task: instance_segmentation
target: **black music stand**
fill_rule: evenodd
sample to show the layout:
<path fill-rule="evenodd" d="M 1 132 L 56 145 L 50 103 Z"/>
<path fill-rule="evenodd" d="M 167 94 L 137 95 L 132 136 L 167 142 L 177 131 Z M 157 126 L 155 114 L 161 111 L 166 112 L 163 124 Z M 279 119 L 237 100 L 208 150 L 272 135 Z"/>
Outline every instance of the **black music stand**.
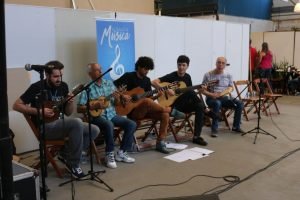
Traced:
<path fill-rule="evenodd" d="M 90 171 L 82 178 L 77 178 L 69 180 L 58 185 L 61 186 L 62 186 L 68 183 L 70 183 L 74 181 L 81 181 L 90 180 L 98 182 L 103 184 L 108 188 L 110 192 L 113 192 L 114 190 L 108 184 L 98 177 L 99 173 L 103 173 L 107 172 L 105 170 L 95 171 L 94 170 L 93 166 L 92 149 L 92 145 L 91 126 L 91 117 L 90 113 L 91 112 L 87 112 L 88 118 L 89 135 L 90 155 Z M 90 103 L 89 105 L 90 98 L 90 94 L 89 96 L 90 88 L 89 90 L 90 85 L 96 82 L 97 81 L 110 71 L 113 69 L 111 68 L 109 68 L 109 69 L 94 80 L 85 85 L 81 90 L 73 96 L 66 100 L 66 102 L 73 98 L 79 94 L 83 91 L 86 91 L 87 95 L 87 100 L 86 107 L 87 111 L 91 110 L 90 109 Z"/>
<path fill-rule="evenodd" d="M 260 116 L 261 107 L 262 95 L 264 92 L 263 84 L 262 80 L 261 71 L 260 69 L 259 76 L 260 81 L 259 86 L 259 95 L 258 110 L 257 114 L 258 118 L 257 121 L 257 126 L 254 128 L 242 134 L 242 136 L 243 136 L 249 133 L 255 133 L 255 138 L 253 144 L 256 144 L 256 140 L 259 133 L 260 134 L 268 135 L 274 138 L 275 139 L 277 139 L 277 137 L 273 135 L 261 128 L 260 129 L 260 124 L 261 114 Z"/>

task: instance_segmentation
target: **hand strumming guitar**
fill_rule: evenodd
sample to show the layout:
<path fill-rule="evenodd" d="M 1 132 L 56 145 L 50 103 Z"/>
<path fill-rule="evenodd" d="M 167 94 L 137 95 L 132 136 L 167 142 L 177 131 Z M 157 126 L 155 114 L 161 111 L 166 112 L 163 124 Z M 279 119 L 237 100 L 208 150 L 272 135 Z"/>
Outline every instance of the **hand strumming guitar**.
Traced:
<path fill-rule="evenodd" d="M 44 115 L 46 118 L 50 118 L 54 116 L 55 114 L 56 113 L 52 110 L 54 109 L 48 108 L 45 107 L 44 110 Z M 41 115 L 42 113 L 42 108 L 40 111 Z"/>

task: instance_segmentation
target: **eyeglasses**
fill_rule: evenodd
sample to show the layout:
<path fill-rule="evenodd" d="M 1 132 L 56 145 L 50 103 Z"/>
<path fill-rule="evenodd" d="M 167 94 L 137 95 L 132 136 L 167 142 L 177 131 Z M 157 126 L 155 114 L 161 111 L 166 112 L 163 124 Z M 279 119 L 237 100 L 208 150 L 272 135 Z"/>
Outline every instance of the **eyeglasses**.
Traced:
<path fill-rule="evenodd" d="M 225 62 L 221 61 L 217 61 L 217 64 L 227 64 Z"/>

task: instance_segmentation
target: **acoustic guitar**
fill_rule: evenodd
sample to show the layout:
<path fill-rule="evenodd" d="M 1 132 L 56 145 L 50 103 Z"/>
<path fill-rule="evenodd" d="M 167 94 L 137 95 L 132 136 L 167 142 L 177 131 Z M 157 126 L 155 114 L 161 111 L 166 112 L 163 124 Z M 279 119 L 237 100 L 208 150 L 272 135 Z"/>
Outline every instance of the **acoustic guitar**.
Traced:
<path fill-rule="evenodd" d="M 59 119 L 61 111 L 61 110 L 63 106 L 69 99 L 70 98 L 64 98 L 60 101 L 46 101 L 44 102 L 44 106 L 45 108 L 49 108 L 53 110 L 54 114 L 54 116 L 50 117 L 46 117 L 45 115 L 44 119 L 45 123 L 49 123 L 54 121 L 58 119 Z M 73 88 L 71 93 L 75 95 L 76 95 L 81 92 L 84 86 L 85 85 L 79 84 Z"/>
<path fill-rule="evenodd" d="M 220 97 L 230 94 L 233 90 L 233 87 L 228 87 L 228 88 L 224 90 L 220 93 Z"/>
<path fill-rule="evenodd" d="M 202 84 L 186 87 L 186 85 L 184 82 L 180 81 L 179 83 L 180 87 L 174 90 L 175 94 L 174 96 L 171 96 L 167 94 L 165 95 L 160 96 L 158 99 L 159 104 L 163 106 L 171 106 L 180 95 L 185 92 L 189 90 L 192 90 L 204 87 L 205 86 L 210 87 L 219 83 L 219 80 L 213 80 L 203 84 Z M 161 86 L 163 86 L 168 83 L 163 82 L 165 83 L 160 83 Z"/>
<path fill-rule="evenodd" d="M 90 100 L 90 106 L 92 106 L 96 104 L 96 103 L 100 101 L 104 106 L 101 108 L 94 109 L 89 111 L 92 117 L 97 117 L 101 115 L 102 115 L 102 114 L 104 110 L 105 109 L 110 105 L 110 101 L 112 97 L 113 99 L 113 95 L 115 91 L 109 95 L 105 97 L 106 96 L 102 96 L 97 99 Z M 122 93 L 124 93 L 126 90 L 127 85 L 123 85 L 121 86 L 117 89 L 117 92 Z"/>
<path fill-rule="evenodd" d="M 131 98 L 129 102 L 126 102 L 123 97 L 120 100 L 120 104 L 115 107 L 116 108 L 116 112 L 120 115 L 126 115 L 128 114 L 142 102 L 141 99 L 146 98 L 152 96 L 160 91 L 165 91 L 169 89 L 174 89 L 179 87 L 179 82 L 174 82 L 172 83 L 168 83 L 164 86 L 158 89 L 153 90 L 146 92 L 142 88 L 138 87 L 124 93 L 125 94 L 130 96 Z"/>

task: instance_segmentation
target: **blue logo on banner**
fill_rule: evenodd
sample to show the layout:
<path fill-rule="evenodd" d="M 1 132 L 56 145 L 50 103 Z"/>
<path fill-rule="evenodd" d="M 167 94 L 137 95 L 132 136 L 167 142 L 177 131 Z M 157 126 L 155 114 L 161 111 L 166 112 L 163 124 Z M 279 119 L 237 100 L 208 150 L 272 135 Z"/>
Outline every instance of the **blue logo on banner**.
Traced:
<path fill-rule="evenodd" d="M 122 76 L 126 72 L 130 71 L 134 71 L 135 59 L 135 50 L 134 23 L 129 21 L 124 21 L 110 20 L 105 19 L 96 21 L 97 39 L 97 55 L 98 63 L 102 66 L 103 72 L 112 67 L 112 70 L 104 78 L 115 80 Z"/>

